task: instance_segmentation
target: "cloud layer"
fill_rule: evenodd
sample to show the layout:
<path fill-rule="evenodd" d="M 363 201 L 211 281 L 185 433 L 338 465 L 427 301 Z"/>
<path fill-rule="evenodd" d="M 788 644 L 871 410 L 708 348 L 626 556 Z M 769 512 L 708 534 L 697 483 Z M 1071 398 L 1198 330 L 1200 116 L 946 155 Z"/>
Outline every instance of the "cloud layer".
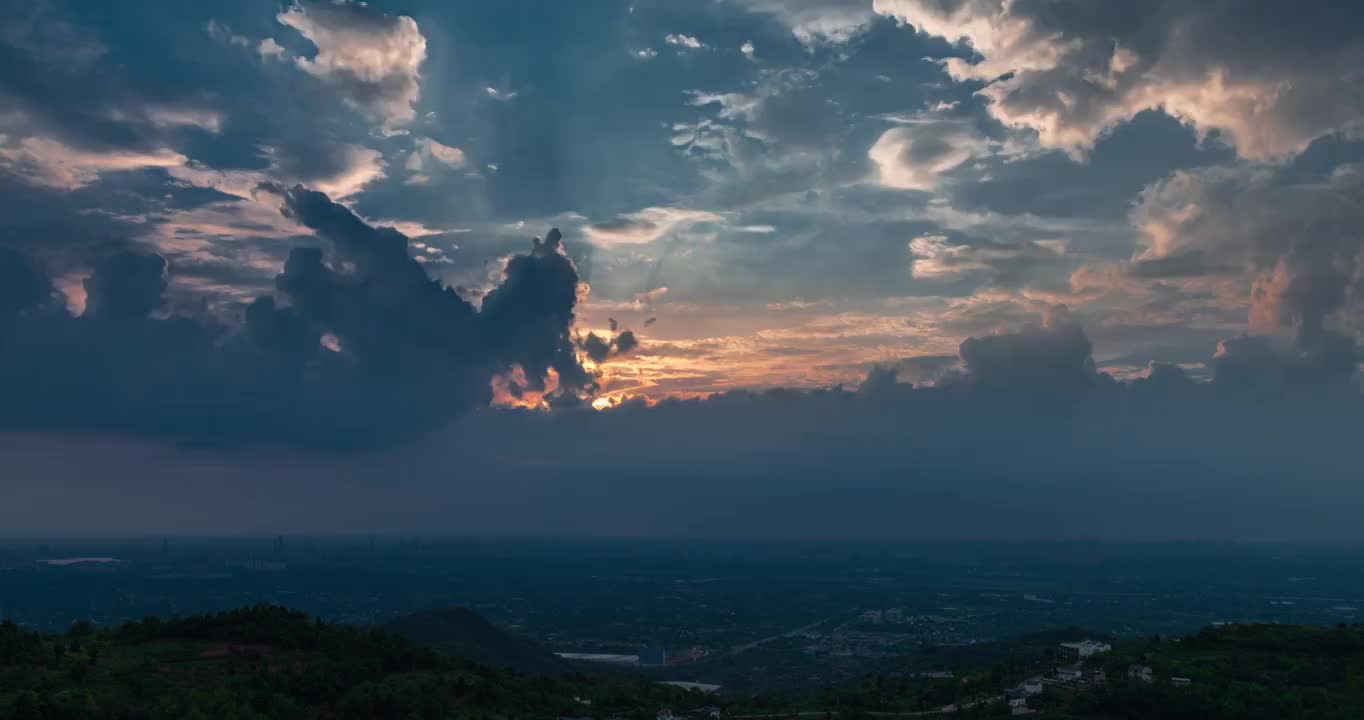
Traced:
<path fill-rule="evenodd" d="M 119 249 L 102 258 L 84 282 L 85 312 L 75 317 L 58 303 L 54 287 L 37 262 L 13 250 L 0 254 L 0 276 L 7 280 L 0 322 L 0 390 L 8 399 L 2 420 L 6 427 L 153 433 L 191 441 L 230 442 L 249 440 L 347 448 L 389 442 L 440 424 L 490 400 L 493 377 L 514 371 L 526 387 L 556 402 L 581 402 L 595 387 L 595 378 L 578 361 L 571 332 L 580 295 L 578 275 L 557 230 L 507 262 L 499 281 L 478 307 L 428 275 L 414 259 L 407 237 L 392 228 L 371 226 L 318 191 L 272 185 L 259 190 L 279 197 L 283 213 L 316 234 L 328 247 L 295 246 L 275 281 L 276 293 L 251 300 L 236 322 L 169 309 L 166 295 L 173 271 L 162 256 L 144 251 Z"/>
<path fill-rule="evenodd" d="M 1087 2 L 1014 2 L 1007 0 L 875 0 L 876 12 L 908 22 L 921 32 L 966 45 L 974 57 L 944 59 L 943 65 L 953 80 L 985 82 L 980 94 L 990 101 L 990 112 L 1005 125 L 1035 130 L 1042 145 L 1082 155 L 1105 133 L 1144 110 L 1161 109 L 1205 134 L 1217 132 L 1243 157 L 1255 159 L 1283 158 L 1301 152 L 1315 139 L 1329 133 L 1358 131 L 1364 110 L 1364 92 L 1353 73 L 1364 56 L 1364 46 L 1355 33 L 1323 31 L 1317 19 L 1329 16 L 1329 5 L 1322 3 L 1266 6 L 1247 2 L 1219 1 L 1192 6 L 1178 1 L 1097 7 Z"/>

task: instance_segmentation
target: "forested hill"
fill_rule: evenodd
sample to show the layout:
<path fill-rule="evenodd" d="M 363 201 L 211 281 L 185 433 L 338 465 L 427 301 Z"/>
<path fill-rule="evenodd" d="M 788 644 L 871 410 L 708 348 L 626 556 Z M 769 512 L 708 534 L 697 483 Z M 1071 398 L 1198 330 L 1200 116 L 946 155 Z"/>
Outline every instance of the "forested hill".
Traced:
<path fill-rule="evenodd" d="M 461 657 L 491 666 L 538 674 L 558 674 L 571 669 L 569 664 L 534 641 L 508 632 L 498 627 L 471 610 L 464 608 L 448 608 L 415 613 L 403 616 L 385 624 L 384 629 L 421 645 L 433 648 L 447 654 Z"/>
<path fill-rule="evenodd" d="M 1077 696 L 1071 715 L 1077 718 L 1159 718 L 1171 720 L 1278 720 L 1284 718 L 1310 718 L 1326 720 L 1358 720 L 1364 717 L 1364 625 L 1321 627 L 1263 624 L 1240 624 L 1206 629 L 1192 636 L 1170 640 L 1133 643 L 1091 663 L 1106 671 L 1109 683 Z M 1151 682 L 1128 678 L 1129 667 L 1142 666 L 1151 668 Z M 1187 678 L 1188 685 L 1176 684 L 1173 678 Z"/>
<path fill-rule="evenodd" d="M 398 635 L 311 620 L 303 614 L 277 607 L 257 607 L 220 614 L 161 621 L 154 618 L 103 631 L 78 622 L 63 636 L 40 636 L 7 621 L 0 626 L 0 718 L 7 720 L 175 720 L 340 719 L 549 718 L 588 715 L 653 718 L 660 708 L 683 708 L 704 704 L 696 694 L 634 678 L 591 678 L 580 675 L 533 676 L 497 669 L 416 645 Z"/>

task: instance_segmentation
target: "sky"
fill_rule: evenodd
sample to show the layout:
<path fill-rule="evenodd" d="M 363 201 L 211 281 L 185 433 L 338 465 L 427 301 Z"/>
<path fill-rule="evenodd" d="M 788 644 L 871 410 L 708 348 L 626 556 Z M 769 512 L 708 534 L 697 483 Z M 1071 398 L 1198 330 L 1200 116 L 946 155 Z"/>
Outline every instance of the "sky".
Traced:
<path fill-rule="evenodd" d="M 0 525 L 21 533 L 233 532 L 363 532 L 1305 540 L 1362 541 L 1360 337 L 1364 322 L 1364 17 L 1339 3 L 1266 0 L 701 0 L 444 2 L 409 0 L 198 3 L 33 0 L 0 6 L 0 432 L 11 468 L 0 481 Z"/>

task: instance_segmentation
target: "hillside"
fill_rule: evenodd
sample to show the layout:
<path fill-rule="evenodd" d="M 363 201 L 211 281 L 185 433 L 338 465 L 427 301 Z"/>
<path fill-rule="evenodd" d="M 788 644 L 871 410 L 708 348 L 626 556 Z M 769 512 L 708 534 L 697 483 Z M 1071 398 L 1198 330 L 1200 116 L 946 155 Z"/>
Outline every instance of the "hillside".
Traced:
<path fill-rule="evenodd" d="M 1205 629 L 1198 634 L 1173 640 L 1142 642 L 1119 647 L 1113 655 L 1095 662 L 1112 678 L 1107 685 L 1078 695 L 1067 707 L 1062 717 L 1191 720 L 1276 720 L 1282 718 L 1318 718 L 1324 720 L 1357 720 L 1364 717 L 1364 625 L 1325 627 L 1247 624 Z M 1152 668 L 1152 683 L 1127 678 L 1127 669 L 1134 664 Z M 1188 686 L 1176 686 L 1170 678 L 1188 678 Z"/>
<path fill-rule="evenodd" d="M 906 673 L 876 675 L 849 686 L 825 689 L 808 698 L 788 695 L 732 702 L 729 709 L 750 714 L 758 709 L 779 718 L 828 713 L 835 717 L 937 716 L 942 717 L 1010 717 L 1012 709 L 1005 706 L 1005 691 L 1019 686 L 1026 678 L 1045 677 L 1040 694 L 1025 696 L 1029 716 L 1067 720 L 1359 720 L 1364 717 L 1364 625 L 1330 627 L 1250 624 L 1210 628 L 1183 638 L 1126 640 L 1111 652 L 1084 661 L 1084 683 L 1062 682 L 1053 675 L 1057 668 L 1072 662 L 1057 656 L 1052 642 L 1074 638 L 1074 632 L 1038 634 L 984 648 L 983 657 L 1003 658 L 1000 662 L 972 666 L 955 662 L 955 677 L 938 679 Z M 1127 677 L 1130 666 L 1151 668 L 1151 681 Z"/>
<path fill-rule="evenodd" d="M 386 624 L 384 629 L 417 644 L 433 648 L 441 652 L 495 667 L 510 669 L 529 674 L 550 674 L 568 671 L 570 665 L 532 640 L 515 635 L 498 627 L 471 610 L 464 608 L 450 608 L 419 612 L 401 617 Z"/>
<path fill-rule="evenodd" d="M 154 618 L 102 631 L 79 622 L 65 635 L 41 636 L 7 622 L 0 625 L 0 718 L 7 720 L 288 720 L 341 719 L 548 718 L 590 715 L 652 719 L 659 709 L 695 707 L 705 703 L 695 694 L 633 678 L 591 678 L 574 674 L 555 677 L 528 676 L 437 653 L 394 634 L 314 621 L 300 613 L 276 607 L 257 607 L 219 614 L 162 621 Z"/>

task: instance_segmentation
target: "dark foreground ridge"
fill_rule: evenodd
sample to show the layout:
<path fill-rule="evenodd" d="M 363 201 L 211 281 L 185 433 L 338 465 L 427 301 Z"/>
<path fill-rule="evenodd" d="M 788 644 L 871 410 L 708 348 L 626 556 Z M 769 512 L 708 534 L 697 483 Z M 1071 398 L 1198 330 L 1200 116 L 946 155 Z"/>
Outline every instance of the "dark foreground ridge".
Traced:
<path fill-rule="evenodd" d="M 22 720 L 108 719 L 115 720 L 394 718 L 398 720 L 460 718 L 794 718 L 913 717 L 980 718 L 1025 715 L 1076 720 L 1147 719 L 1253 720 L 1286 718 L 1355 719 L 1364 717 L 1364 626 L 1227 625 L 1182 638 L 1129 641 L 1076 662 L 1051 651 L 1009 656 L 989 666 L 957 665 L 951 673 L 878 675 L 851 686 L 783 696 L 723 697 L 699 693 L 620 673 L 599 676 L 558 670 L 566 666 L 532 642 L 507 634 L 466 609 L 414 614 L 393 623 L 394 633 L 323 622 L 281 607 L 260 606 L 219 614 L 164 620 L 153 618 L 105 630 L 78 621 L 64 635 L 39 635 L 8 621 L 0 625 L 0 718 Z M 446 650 L 482 654 L 486 662 L 416 644 L 402 635 L 425 638 Z M 529 674 L 492 666 L 544 662 L 547 674 Z"/>

